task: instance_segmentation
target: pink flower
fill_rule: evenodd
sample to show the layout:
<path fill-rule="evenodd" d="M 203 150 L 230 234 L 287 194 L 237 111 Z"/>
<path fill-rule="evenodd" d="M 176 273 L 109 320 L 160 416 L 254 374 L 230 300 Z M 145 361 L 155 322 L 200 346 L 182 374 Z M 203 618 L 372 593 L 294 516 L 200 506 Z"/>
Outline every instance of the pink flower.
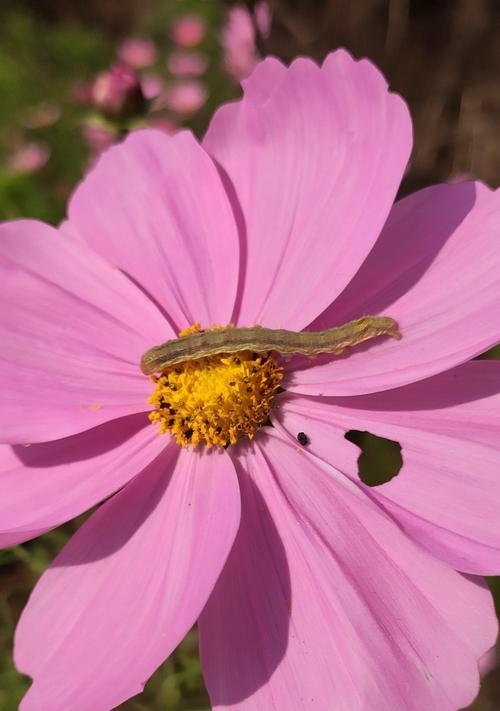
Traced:
<path fill-rule="evenodd" d="M 111 709 L 141 691 L 147 679 L 198 620 L 203 672 L 214 708 L 340 711 L 455 711 L 470 704 L 479 686 L 478 660 L 495 642 L 497 627 L 491 595 L 478 576 L 500 571 L 500 440 L 500 362 L 470 360 L 500 340 L 499 194 L 477 183 L 432 186 L 392 205 L 411 150 L 411 124 L 407 109 L 372 64 L 341 51 L 329 55 L 321 68 L 303 58 L 286 68 L 274 58 L 262 62 L 244 85 L 245 97 L 217 111 L 201 146 L 188 131 L 169 136 L 154 130 L 138 131 L 107 152 L 75 192 L 60 231 L 31 220 L 3 224 L 0 246 L 2 312 L 1 419 L 3 437 L 0 515 L 4 547 L 33 537 L 106 500 L 75 534 L 37 584 L 19 622 L 15 642 L 16 666 L 35 680 L 20 708 L 81 711 Z M 283 392 L 270 401 L 270 425 L 226 448 L 184 448 L 147 421 L 153 385 L 137 367 L 143 353 L 196 322 L 318 330 L 364 315 L 387 314 L 398 321 L 403 338 L 373 340 L 343 357 L 284 362 Z M 223 357 L 208 372 L 205 361 L 170 370 L 172 403 L 163 402 L 165 423 L 187 413 L 189 400 L 204 389 L 206 400 L 184 423 L 187 440 L 207 428 L 217 437 L 217 422 L 247 422 L 238 401 L 262 407 L 264 395 L 255 395 L 254 379 L 276 359 Z M 375 489 L 364 486 L 357 474 L 358 449 L 343 436 L 350 429 L 365 429 L 401 442 L 404 464 L 400 475 Z M 223 366 L 248 375 L 236 382 L 223 381 Z M 219 383 L 225 394 L 214 412 L 212 387 Z M 309 443 L 295 439 L 303 430 Z"/>
<path fill-rule="evenodd" d="M 141 78 L 140 82 L 143 94 L 146 99 L 150 100 L 154 99 L 159 96 L 164 88 L 164 83 L 161 77 L 155 74 L 144 74 Z"/>
<path fill-rule="evenodd" d="M 163 103 L 170 109 L 176 113 L 187 116 L 199 110 L 205 102 L 207 97 L 207 92 L 204 86 L 199 81 L 193 80 L 188 80 L 172 85 L 167 89 L 163 98 Z"/>
<path fill-rule="evenodd" d="M 145 106 L 144 99 L 139 78 L 131 68 L 124 64 L 119 63 L 98 75 L 91 87 L 91 103 L 100 112 L 112 117 L 141 113 Z"/>
<path fill-rule="evenodd" d="M 170 73 L 177 76 L 200 76 L 206 71 L 208 60 L 207 56 L 200 52 L 177 50 L 168 55 L 167 66 Z"/>
<path fill-rule="evenodd" d="M 27 142 L 18 147 L 8 160 L 8 166 L 12 172 L 23 174 L 29 174 L 37 172 L 46 164 L 50 156 L 51 151 L 49 146 L 43 143 L 37 142 Z"/>
<path fill-rule="evenodd" d="M 151 127 L 156 128 L 168 134 L 172 134 L 179 130 L 177 125 L 170 119 L 165 117 L 161 117 L 155 118 L 154 117 L 150 119 L 150 123 Z"/>
<path fill-rule="evenodd" d="M 43 103 L 32 107 L 28 111 L 25 115 L 22 122 L 25 128 L 32 129 L 36 129 L 45 128 L 53 125 L 59 120 L 61 113 L 59 106 L 49 103 Z"/>
<path fill-rule="evenodd" d="M 258 61 L 258 57 L 255 40 L 255 24 L 264 38 L 269 35 L 271 23 L 271 14 L 267 2 L 260 2 L 255 9 L 255 14 L 253 18 L 245 6 L 237 5 L 230 8 L 228 12 L 228 18 L 222 34 L 222 44 L 224 52 L 224 61 L 227 71 L 238 80 L 244 79 L 250 75 Z"/>
<path fill-rule="evenodd" d="M 157 50 L 154 42 L 148 39 L 136 37 L 131 37 L 124 40 L 120 45 L 118 49 L 118 56 L 121 61 L 136 69 L 142 69 L 155 63 L 157 59 Z"/>
<path fill-rule="evenodd" d="M 116 140 L 116 134 L 109 128 L 98 123 L 88 121 L 82 124 L 82 133 L 89 147 L 94 154 L 99 154 L 111 146 Z"/>
<path fill-rule="evenodd" d="M 479 668 L 482 679 L 496 669 L 497 665 L 497 655 L 496 648 L 494 647 L 484 654 L 479 661 Z"/>
<path fill-rule="evenodd" d="M 206 33 L 206 24 L 201 16 L 194 14 L 187 14 L 178 18 L 173 24 L 171 30 L 171 35 L 174 42 L 182 47 L 191 48 L 197 46 L 203 39 Z"/>

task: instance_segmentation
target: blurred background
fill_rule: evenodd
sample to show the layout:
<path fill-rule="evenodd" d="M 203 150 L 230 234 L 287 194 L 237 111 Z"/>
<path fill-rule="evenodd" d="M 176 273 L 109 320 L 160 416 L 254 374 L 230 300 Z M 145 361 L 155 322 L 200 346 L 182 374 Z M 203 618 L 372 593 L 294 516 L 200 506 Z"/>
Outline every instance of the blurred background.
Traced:
<path fill-rule="evenodd" d="M 342 45 L 358 56 L 368 56 L 383 70 L 393 89 L 402 94 L 410 106 L 415 128 L 414 152 L 400 191 L 401 196 L 430 183 L 476 177 L 496 188 L 500 181 L 500 2 L 496 0 L 279 0 L 240 3 L 211 0 L 2 0 L 0 12 L 0 220 L 32 216 L 56 225 L 64 216 L 68 195 L 104 149 L 136 127 L 150 125 L 170 133 L 186 125 L 201 137 L 216 106 L 240 95 L 239 81 L 250 73 L 259 57 L 271 53 L 288 61 L 302 53 L 321 60 L 327 52 Z M 0 553 L 0 710 L 15 711 L 29 681 L 15 672 L 11 660 L 12 636 L 17 618 L 36 580 L 83 518 L 33 541 Z M 164 709 L 198 711 L 209 708 L 198 663 L 196 630 L 192 631 L 178 650 L 155 674 L 141 695 L 119 707 L 131 711 Z M 360 469 L 364 480 L 375 485 L 394 474 L 399 456 L 398 446 L 361 432 L 350 437 L 361 448 Z M 500 707 L 500 677 L 494 652 L 483 663 L 483 688 L 471 711 L 498 711 Z M 490 578 L 490 584 L 500 604 L 500 583 Z M 498 347 L 483 357 L 500 357 Z"/>

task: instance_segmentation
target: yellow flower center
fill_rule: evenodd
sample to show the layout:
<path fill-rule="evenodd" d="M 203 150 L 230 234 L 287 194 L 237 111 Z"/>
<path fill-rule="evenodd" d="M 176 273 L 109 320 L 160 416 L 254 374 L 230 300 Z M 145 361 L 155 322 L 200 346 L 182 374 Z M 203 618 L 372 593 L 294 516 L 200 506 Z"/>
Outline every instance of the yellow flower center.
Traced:
<path fill-rule="evenodd" d="M 203 443 L 210 448 L 214 446 L 224 447 L 235 443 L 242 435 L 252 439 L 259 428 L 266 423 L 274 396 L 279 388 L 283 375 L 283 368 L 271 354 L 261 354 L 246 351 L 235 354 L 230 353 L 204 357 L 188 361 L 168 369 L 160 375 L 150 378 L 157 386 L 148 401 L 155 407 L 149 416 L 151 422 L 160 424 L 160 433 L 170 432 L 179 444 L 186 447 Z M 196 324 L 178 334 L 182 336 L 201 330 L 200 325 Z"/>

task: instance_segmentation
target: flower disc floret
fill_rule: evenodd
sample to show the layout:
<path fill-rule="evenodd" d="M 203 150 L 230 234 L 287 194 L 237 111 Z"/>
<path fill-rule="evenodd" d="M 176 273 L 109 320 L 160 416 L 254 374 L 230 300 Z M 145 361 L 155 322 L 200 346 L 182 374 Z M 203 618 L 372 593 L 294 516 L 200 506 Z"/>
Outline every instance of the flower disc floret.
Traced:
<path fill-rule="evenodd" d="M 160 433 L 170 432 L 179 444 L 186 447 L 203 443 L 210 448 L 214 446 L 224 447 L 236 443 L 242 435 L 252 439 L 259 428 L 267 422 L 273 399 L 279 389 L 283 374 L 283 368 L 271 354 L 245 351 L 234 354 L 229 353 L 198 358 L 170 368 L 160 375 L 151 377 L 157 388 L 148 400 L 155 408 L 149 415 L 151 422 L 160 424 Z M 187 329 L 181 335 L 193 331 Z"/>

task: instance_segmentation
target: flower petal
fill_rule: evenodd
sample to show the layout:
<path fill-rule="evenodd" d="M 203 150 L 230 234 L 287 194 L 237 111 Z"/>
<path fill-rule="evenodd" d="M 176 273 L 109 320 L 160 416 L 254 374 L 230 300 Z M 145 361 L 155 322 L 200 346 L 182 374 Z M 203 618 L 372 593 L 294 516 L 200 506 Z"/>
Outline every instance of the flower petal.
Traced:
<path fill-rule="evenodd" d="M 353 349 L 349 356 L 297 371 L 289 388 L 299 392 L 320 395 L 355 395 L 393 388 L 431 376 L 468 360 L 500 341 L 500 253 L 498 235 L 500 215 L 500 191 L 493 193 L 483 186 L 465 183 L 435 186 L 415 193 L 396 204 L 377 244 L 356 276 L 336 302 L 311 326 L 311 330 L 321 329 L 367 314 L 385 314 L 397 320 L 402 336 L 401 340 L 388 339 Z"/>
<path fill-rule="evenodd" d="M 310 323 L 342 290 L 351 279 L 372 247 L 389 212 L 411 150 L 411 124 L 406 106 L 398 96 L 388 93 L 386 82 L 376 68 L 366 60 L 356 63 L 344 49 L 329 55 L 321 68 L 309 60 L 301 58 L 294 62 L 278 82 L 276 62 L 267 62 L 250 80 L 248 97 L 217 110 L 204 140 L 205 147 L 221 165 L 235 194 L 234 202 L 241 206 L 240 227 L 244 241 L 242 259 L 244 272 L 240 286 L 235 317 L 242 326 L 257 322 L 268 327 L 284 326 L 298 330 Z M 293 297 L 300 282 L 300 298 Z M 272 87 L 266 91 L 265 81 Z"/>
<path fill-rule="evenodd" d="M 500 573 L 500 528 L 498 523 L 500 495 L 500 362 L 496 361 L 472 361 L 443 374 L 399 389 L 365 396 L 322 399 L 296 396 L 282 399 L 276 417 L 293 437 L 300 428 L 306 431 L 311 442 L 307 449 L 357 480 L 358 448 L 345 440 L 344 435 L 349 429 L 367 430 L 376 435 L 398 441 L 402 447 L 403 466 L 399 474 L 388 482 L 370 489 L 370 493 L 400 524 L 410 536 L 452 567 L 468 573 L 492 575 Z"/>
<path fill-rule="evenodd" d="M 255 445 L 242 462 L 248 473 L 241 472 L 242 522 L 235 545 L 200 620 L 202 666 L 214 708 L 254 711 L 281 709 L 331 711 L 384 711 L 395 709 L 410 711 L 454 711 L 471 703 L 479 686 L 477 660 L 494 642 L 497 626 L 491 595 L 478 581 L 469 580 L 437 561 L 406 537 L 396 525 L 353 485 L 346 487 L 331 468 L 269 434 L 260 453 Z"/>
<path fill-rule="evenodd" d="M 256 67 L 248 77 L 242 80 L 241 84 L 244 90 L 245 96 L 250 98 L 256 102 L 263 103 L 272 95 L 280 81 L 286 77 L 287 67 L 279 60 L 272 56 L 268 56 L 257 63 Z"/>
<path fill-rule="evenodd" d="M 169 440 L 159 436 L 143 413 L 108 422 L 82 433 L 51 442 L 35 444 L 28 447 L 0 445 L 0 548 L 26 540 L 75 517 L 112 494 L 143 470 L 165 447 Z"/>
<path fill-rule="evenodd" d="M 171 137 L 157 130 L 148 129 L 131 133 L 122 145 L 113 147 L 102 156 L 96 167 L 77 189 L 69 205 L 68 229 L 81 235 L 86 242 L 125 272 L 164 308 L 176 332 L 199 320 L 204 326 L 228 323 L 231 319 L 237 284 L 239 264 L 238 239 L 233 213 L 213 162 L 189 132 L 183 131 Z M 157 343 L 162 341 L 162 334 L 157 332 Z"/>
<path fill-rule="evenodd" d="M 168 338 L 172 332 L 158 310 L 127 278 L 86 247 L 66 238 L 50 227 L 34 221 L 7 222 L 0 226 L 0 299 L 2 303 L 0 370 L 0 432 L 1 441 L 9 443 L 29 443 L 51 440 L 85 430 L 117 417 L 148 409 L 146 401 L 152 386 L 138 368 L 141 355 L 158 340 L 158 333 Z"/>
<path fill-rule="evenodd" d="M 173 445 L 144 472 L 97 511 L 73 537 L 38 583 L 20 619 L 15 638 L 15 661 L 19 669 L 34 678 L 34 683 L 20 706 L 23 711 L 70 708 L 74 711 L 106 711 L 141 691 L 147 679 L 177 645 L 196 620 L 211 591 L 229 552 L 239 524 L 239 490 L 233 466 L 227 454 L 204 455 L 183 450 L 175 463 L 179 448 Z"/>

